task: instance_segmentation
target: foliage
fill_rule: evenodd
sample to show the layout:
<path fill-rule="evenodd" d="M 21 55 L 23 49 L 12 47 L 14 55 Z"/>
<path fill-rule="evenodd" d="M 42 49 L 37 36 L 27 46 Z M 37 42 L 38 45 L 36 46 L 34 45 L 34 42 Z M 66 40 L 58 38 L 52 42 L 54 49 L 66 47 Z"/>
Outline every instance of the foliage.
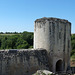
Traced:
<path fill-rule="evenodd" d="M 74 57 L 75 55 L 75 34 L 72 34 L 71 37 L 71 47 L 72 45 L 71 56 Z"/>
<path fill-rule="evenodd" d="M 33 46 L 33 32 L 28 32 L 24 31 L 23 33 L 13 32 L 14 33 L 10 32 L 6 32 L 6 33 L 1 32 L 0 35 L 0 49 L 26 49 L 34 47 Z"/>

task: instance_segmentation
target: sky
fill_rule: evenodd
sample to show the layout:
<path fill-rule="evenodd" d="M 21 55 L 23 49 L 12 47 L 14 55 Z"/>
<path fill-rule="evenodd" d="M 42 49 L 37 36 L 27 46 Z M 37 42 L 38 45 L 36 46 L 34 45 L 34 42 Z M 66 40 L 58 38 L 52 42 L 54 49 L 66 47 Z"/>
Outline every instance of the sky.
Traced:
<path fill-rule="evenodd" d="M 44 17 L 54 17 L 68 20 L 69 21 L 72 23 L 71 29 L 71 33 L 75 33 L 75 0 L 0 0 L 0 32 L 16 32 L 14 31 L 19 32 L 27 31 L 30 32 L 34 32 L 34 21 L 37 19 Z"/>

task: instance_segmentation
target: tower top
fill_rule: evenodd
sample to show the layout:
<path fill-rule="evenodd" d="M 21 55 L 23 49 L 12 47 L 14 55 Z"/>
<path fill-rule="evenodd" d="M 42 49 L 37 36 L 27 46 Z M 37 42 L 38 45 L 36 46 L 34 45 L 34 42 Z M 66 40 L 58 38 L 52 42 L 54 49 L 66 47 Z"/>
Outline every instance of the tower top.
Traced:
<path fill-rule="evenodd" d="M 56 18 L 50 17 L 46 18 L 48 17 L 42 17 L 44 18 L 36 19 L 35 22 L 39 22 L 50 21 L 57 21 L 66 23 L 66 22 L 70 23 L 68 20 Z"/>

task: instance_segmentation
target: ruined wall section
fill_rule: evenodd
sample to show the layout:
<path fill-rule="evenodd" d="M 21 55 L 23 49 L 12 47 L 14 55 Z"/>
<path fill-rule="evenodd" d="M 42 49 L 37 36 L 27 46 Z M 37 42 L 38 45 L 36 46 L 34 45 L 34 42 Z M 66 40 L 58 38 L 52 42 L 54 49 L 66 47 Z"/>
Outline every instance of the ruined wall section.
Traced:
<path fill-rule="evenodd" d="M 50 69 L 51 72 L 53 68 L 52 69 L 53 65 L 53 54 L 54 44 L 51 43 L 54 43 L 53 39 L 54 41 L 54 36 L 53 38 L 54 35 L 53 34 L 54 30 L 53 32 L 54 29 L 53 28 L 52 21 L 48 20 L 50 19 L 44 18 L 40 18 L 42 19 L 38 19 L 35 21 L 34 28 L 34 49 L 43 48 L 47 50 L 49 58 L 48 56 L 49 59 Z M 50 22 L 51 22 L 51 23 L 50 24 Z"/>
<path fill-rule="evenodd" d="M 55 64 L 54 62 L 55 66 L 54 65 L 54 69 L 56 65 L 55 63 L 58 61 L 58 60 L 62 60 L 63 62 L 63 70 L 66 71 L 68 71 L 66 70 L 70 68 L 70 58 L 71 44 L 71 23 L 66 20 L 59 19 L 61 20 L 57 19 L 58 20 L 54 22 L 57 22 L 53 24 L 55 24 L 55 31 L 56 29 L 55 34 L 55 44 L 54 53 L 54 57 L 53 55 L 54 59 L 53 57 Z"/>
<path fill-rule="evenodd" d="M 65 60 L 66 64 L 65 62 L 65 68 L 66 66 L 68 67 L 64 69 L 67 70 L 68 70 L 70 66 L 70 59 L 71 47 L 71 23 L 66 23 L 66 37 L 65 50 Z"/>
<path fill-rule="evenodd" d="M 50 41 L 49 37 L 50 39 L 49 32 L 49 22 L 46 20 L 39 21 L 41 20 L 37 21 L 35 21 L 34 30 L 34 49 L 41 48 L 43 48 L 47 50 L 48 52 L 50 45 Z"/>
<path fill-rule="evenodd" d="M 42 49 L 35 50 L 31 50 L 27 49 L 29 50 L 0 50 L 0 75 L 30 75 L 34 73 L 38 70 L 43 70 L 44 69 L 49 70 L 49 67 L 47 54 L 46 50 Z"/>
<path fill-rule="evenodd" d="M 43 17 L 45 18 L 38 19 L 35 21 L 34 30 L 34 48 L 38 49 L 36 48 L 42 48 L 46 49 L 49 54 L 49 60 L 52 60 L 50 62 L 50 66 L 52 70 L 51 71 L 55 72 L 56 70 L 56 63 L 58 60 L 62 60 L 63 64 L 63 68 L 65 72 L 68 68 L 69 66 L 70 68 L 70 58 L 71 44 L 71 23 L 67 20 L 56 18 L 49 18 Z"/>

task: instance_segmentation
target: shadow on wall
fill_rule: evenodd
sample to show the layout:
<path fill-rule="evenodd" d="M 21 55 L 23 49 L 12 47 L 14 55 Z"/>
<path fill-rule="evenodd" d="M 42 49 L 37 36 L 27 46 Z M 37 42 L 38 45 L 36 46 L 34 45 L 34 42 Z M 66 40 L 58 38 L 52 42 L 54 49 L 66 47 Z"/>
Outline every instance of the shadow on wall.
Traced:
<path fill-rule="evenodd" d="M 71 67 L 72 74 L 75 74 L 75 67 Z"/>

